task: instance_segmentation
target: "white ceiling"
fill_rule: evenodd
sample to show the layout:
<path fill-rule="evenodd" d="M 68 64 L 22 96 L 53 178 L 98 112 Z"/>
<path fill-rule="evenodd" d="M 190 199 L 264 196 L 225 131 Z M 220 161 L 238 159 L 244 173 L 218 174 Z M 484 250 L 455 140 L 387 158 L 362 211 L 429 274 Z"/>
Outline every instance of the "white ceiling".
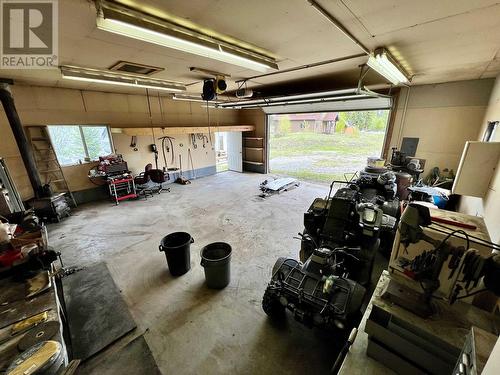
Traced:
<path fill-rule="evenodd" d="M 500 2 L 492 0 L 380 0 L 376 1 L 356 0 L 318 0 L 322 5 L 371 50 L 379 46 L 386 46 L 401 58 L 402 63 L 414 74 L 413 84 L 432 83 L 493 77 L 500 73 Z M 191 0 L 187 1 L 169 0 L 117 0 L 125 4 L 159 13 L 166 12 L 194 23 L 269 51 L 276 56 L 281 69 L 357 54 L 363 52 L 304 0 Z M 190 65 L 231 74 L 229 88 L 235 88 L 234 80 L 254 76 L 260 73 L 238 67 L 97 30 L 95 21 L 96 11 L 91 0 L 59 0 L 59 52 L 61 65 L 76 65 L 105 69 L 122 60 L 157 66 L 166 69 L 153 77 L 191 83 L 199 81 L 204 76 L 189 71 Z M 300 79 L 301 84 L 311 78 L 324 76 L 334 89 L 336 82 L 356 84 L 359 64 L 366 62 L 365 57 L 315 68 L 250 80 L 248 86 L 274 85 Z M 0 77 L 11 78 L 20 83 L 122 92 L 139 92 L 135 89 L 62 80 L 59 71 L 51 70 L 0 70 Z M 373 73 L 368 73 L 367 83 L 383 83 L 384 79 Z M 201 92 L 200 83 L 188 87 L 190 92 Z"/>

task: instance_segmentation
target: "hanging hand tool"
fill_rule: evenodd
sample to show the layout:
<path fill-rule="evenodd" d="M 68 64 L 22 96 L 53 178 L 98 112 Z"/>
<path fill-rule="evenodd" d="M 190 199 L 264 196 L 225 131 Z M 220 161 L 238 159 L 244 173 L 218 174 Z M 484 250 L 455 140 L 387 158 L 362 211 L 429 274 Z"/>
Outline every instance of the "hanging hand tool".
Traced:
<path fill-rule="evenodd" d="M 197 133 L 196 135 L 199 141 L 200 139 L 203 143 L 202 147 L 205 148 L 206 148 L 206 144 L 208 144 L 208 137 L 206 136 L 202 133 Z"/>
<path fill-rule="evenodd" d="M 206 135 L 202 134 L 203 138 L 203 148 L 205 148 L 208 143 L 209 143 L 208 138 Z"/>
<path fill-rule="evenodd" d="M 154 143 L 150 145 L 150 149 L 154 154 L 155 166 L 157 170 L 158 168 L 158 151 L 157 147 L 155 143 Z"/>
<path fill-rule="evenodd" d="M 191 142 L 192 144 L 194 149 L 198 148 L 197 147 L 196 140 L 196 135 L 194 134 L 190 134 Z"/>
<path fill-rule="evenodd" d="M 174 166 L 175 160 L 175 153 L 173 140 L 176 138 L 168 136 L 162 136 L 164 137 L 160 137 L 157 139 L 162 141 L 162 153 L 164 161 L 165 167 L 168 170 L 177 170 L 177 168 L 173 167 L 169 169 L 167 166 L 166 153 L 172 152 L 171 153 L 171 166 Z"/>
<path fill-rule="evenodd" d="M 130 147 L 133 148 L 134 151 L 138 151 L 137 144 L 137 136 L 132 136 L 131 139 Z"/>

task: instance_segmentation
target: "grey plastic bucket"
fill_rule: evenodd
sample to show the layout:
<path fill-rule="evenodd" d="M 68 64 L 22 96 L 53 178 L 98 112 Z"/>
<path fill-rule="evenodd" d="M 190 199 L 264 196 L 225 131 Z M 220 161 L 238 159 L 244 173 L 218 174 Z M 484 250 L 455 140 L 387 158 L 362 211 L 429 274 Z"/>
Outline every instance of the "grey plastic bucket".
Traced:
<path fill-rule="evenodd" d="M 209 288 L 216 289 L 221 289 L 227 286 L 230 281 L 230 264 L 232 249 L 229 244 L 222 242 L 215 242 L 204 247 L 201 251 L 201 264 L 204 268 L 206 284 Z"/>

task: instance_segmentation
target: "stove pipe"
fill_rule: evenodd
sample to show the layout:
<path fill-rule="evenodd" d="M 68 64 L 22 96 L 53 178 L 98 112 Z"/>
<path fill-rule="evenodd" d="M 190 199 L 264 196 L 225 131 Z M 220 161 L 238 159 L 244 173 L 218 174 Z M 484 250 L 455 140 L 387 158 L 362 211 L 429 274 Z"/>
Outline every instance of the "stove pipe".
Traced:
<path fill-rule="evenodd" d="M 17 112 L 12 94 L 8 83 L 0 83 L 0 98 L 13 133 L 26 169 L 28 174 L 29 179 L 36 197 L 40 197 L 42 194 L 42 186 L 31 146 L 24 132 L 19 116 Z"/>

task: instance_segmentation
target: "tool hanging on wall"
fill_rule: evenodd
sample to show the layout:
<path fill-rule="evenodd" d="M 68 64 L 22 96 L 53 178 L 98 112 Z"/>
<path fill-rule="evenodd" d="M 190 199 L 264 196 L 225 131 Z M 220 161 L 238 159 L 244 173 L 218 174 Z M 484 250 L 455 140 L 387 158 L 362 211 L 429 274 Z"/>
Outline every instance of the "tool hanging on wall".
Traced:
<path fill-rule="evenodd" d="M 176 138 L 168 136 L 162 136 L 164 137 L 159 137 L 158 140 L 161 140 L 162 154 L 164 162 L 165 167 L 167 171 L 175 171 L 179 169 L 174 166 L 175 160 L 175 152 L 173 140 Z M 170 162 L 171 167 L 169 169 L 168 167 L 166 154 L 170 152 L 171 154 L 171 164 Z"/>
<path fill-rule="evenodd" d="M 196 135 L 199 140 L 202 140 L 203 144 L 202 147 L 205 148 L 206 148 L 206 144 L 208 143 L 208 137 L 206 136 L 202 133 L 197 133 Z"/>
<path fill-rule="evenodd" d="M 196 136 L 196 134 L 190 134 L 191 142 L 193 146 L 194 149 L 197 149 Z"/>
<path fill-rule="evenodd" d="M 134 149 L 132 150 L 136 152 L 138 151 L 137 142 L 137 136 L 132 136 L 131 141 L 130 147 Z"/>
<path fill-rule="evenodd" d="M 157 170 L 158 168 L 158 152 L 157 145 L 154 143 L 150 145 L 150 151 L 154 153 L 155 166 Z"/>

